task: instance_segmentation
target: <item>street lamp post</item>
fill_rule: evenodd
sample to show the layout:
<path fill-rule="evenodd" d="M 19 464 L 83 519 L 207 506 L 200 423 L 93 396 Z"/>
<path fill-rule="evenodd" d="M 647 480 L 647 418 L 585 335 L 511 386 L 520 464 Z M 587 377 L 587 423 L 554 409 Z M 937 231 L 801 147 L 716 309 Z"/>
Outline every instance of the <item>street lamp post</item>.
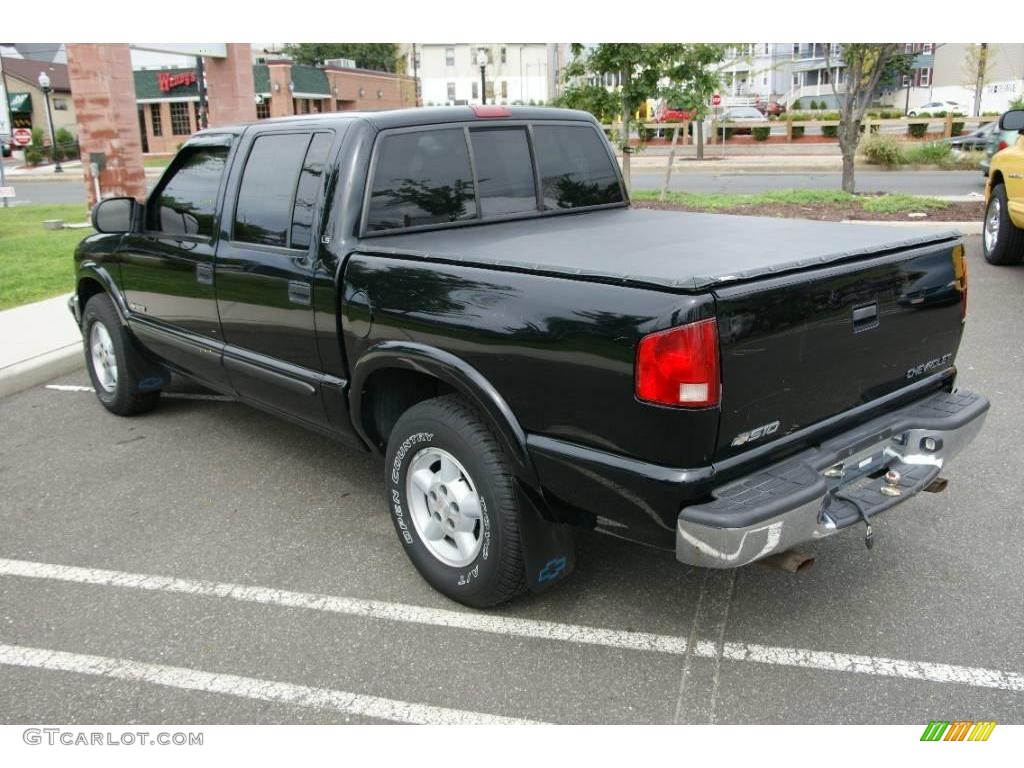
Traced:
<path fill-rule="evenodd" d="M 51 142 L 51 147 L 52 157 L 54 164 L 54 173 L 62 173 L 63 171 L 59 161 L 55 134 L 53 124 L 50 100 L 50 94 L 52 90 L 50 79 L 45 72 L 40 72 L 38 79 L 39 86 L 43 92 L 46 105 L 47 119 Z"/>
<path fill-rule="evenodd" d="M 477 55 L 476 61 L 480 68 L 481 82 L 481 103 L 485 105 L 486 103 L 486 86 L 485 69 L 488 62 L 488 57 L 486 51 L 483 49 L 479 49 Z"/>

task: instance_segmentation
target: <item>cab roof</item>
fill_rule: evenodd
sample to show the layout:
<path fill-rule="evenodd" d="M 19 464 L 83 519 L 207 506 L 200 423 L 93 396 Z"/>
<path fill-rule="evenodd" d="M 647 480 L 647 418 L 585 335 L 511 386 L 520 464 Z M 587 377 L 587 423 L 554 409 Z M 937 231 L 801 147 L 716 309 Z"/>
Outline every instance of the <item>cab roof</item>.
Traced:
<path fill-rule="evenodd" d="M 258 125 L 304 124 L 327 125 L 359 119 L 368 123 L 378 130 L 471 121 L 494 122 L 505 120 L 566 120 L 596 122 L 591 114 L 583 111 L 557 108 L 488 105 L 484 107 L 464 106 L 408 108 L 378 111 L 347 111 L 297 115 L 205 129 L 196 133 L 195 136 L 217 133 L 241 134 L 248 127 Z"/>

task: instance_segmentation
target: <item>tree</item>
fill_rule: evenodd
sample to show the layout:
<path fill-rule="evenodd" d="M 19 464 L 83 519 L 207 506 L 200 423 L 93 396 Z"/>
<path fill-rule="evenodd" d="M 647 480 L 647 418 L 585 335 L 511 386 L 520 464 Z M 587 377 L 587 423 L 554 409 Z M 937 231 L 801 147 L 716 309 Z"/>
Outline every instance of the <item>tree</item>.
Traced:
<path fill-rule="evenodd" d="M 666 71 L 669 83 L 662 91 L 663 97 L 694 115 L 696 122 L 697 159 L 703 159 L 704 140 L 703 133 L 703 121 L 706 116 L 711 98 L 721 85 L 721 70 L 732 63 L 724 61 L 726 45 L 720 44 L 690 44 L 684 45 Z"/>
<path fill-rule="evenodd" d="M 702 44 L 659 43 L 651 44 L 619 43 L 602 43 L 587 49 L 575 42 L 572 46 L 573 60 L 566 69 L 567 78 L 591 79 L 590 88 L 599 88 L 607 75 L 616 78 L 619 84 L 616 94 L 618 111 L 622 118 L 622 134 L 619 138 L 623 159 L 623 175 L 628 189 L 630 185 L 630 156 L 632 149 L 629 144 L 634 114 L 650 99 L 664 97 L 679 99 L 697 109 L 702 108 L 718 83 L 718 77 L 705 71 L 711 62 L 722 59 L 722 47 Z M 569 91 L 582 92 L 586 85 L 569 85 Z M 606 102 L 597 100 L 602 109 L 609 108 Z"/>
<path fill-rule="evenodd" d="M 994 47 L 987 43 L 966 45 L 964 61 L 965 86 L 973 90 L 974 96 L 972 115 L 976 117 L 980 115 L 983 90 L 990 78 L 992 66 L 994 62 Z"/>
<path fill-rule="evenodd" d="M 577 83 L 567 86 L 557 100 L 557 106 L 590 112 L 602 123 L 610 123 L 619 111 L 620 107 L 618 96 L 601 85 L 588 83 Z"/>
<path fill-rule="evenodd" d="M 861 122 L 867 109 L 880 86 L 894 82 L 898 75 L 908 72 L 912 67 L 914 54 L 903 53 L 903 45 L 896 43 L 882 43 L 874 44 L 854 43 L 840 44 L 826 43 L 824 47 L 826 67 L 831 71 L 834 63 L 845 64 L 844 78 L 845 86 L 841 93 L 834 75 L 830 80 L 840 115 L 838 134 L 842 158 L 842 190 L 851 193 L 855 192 L 855 157 L 860 138 Z"/>
<path fill-rule="evenodd" d="M 647 100 L 656 97 L 667 65 L 674 57 L 681 44 L 601 43 L 585 50 L 582 44 L 572 43 L 573 60 L 566 68 L 567 78 L 594 76 L 600 82 L 607 76 L 617 77 L 619 85 L 617 94 L 622 121 L 622 134 L 619 138 L 623 161 L 623 175 L 627 188 L 631 186 L 630 163 L 631 147 L 629 143 L 634 115 Z"/>
<path fill-rule="evenodd" d="M 284 46 L 283 51 L 299 64 L 312 65 L 322 64 L 325 60 L 335 58 L 353 59 L 358 67 L 378 71 L 395 72 L 399 69 L 397 50 L 397 45 L 393 43 L 291 43 Z"/>

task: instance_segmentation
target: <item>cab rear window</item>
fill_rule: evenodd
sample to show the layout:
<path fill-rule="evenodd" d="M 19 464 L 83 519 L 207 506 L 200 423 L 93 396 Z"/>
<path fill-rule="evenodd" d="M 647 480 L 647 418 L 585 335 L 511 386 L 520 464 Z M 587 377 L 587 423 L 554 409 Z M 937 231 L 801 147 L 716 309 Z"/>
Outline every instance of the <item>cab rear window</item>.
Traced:
<path fill-rule="evenodd" d="M 465 133 L 462 127 L 390 134 L 382 138 L 371 194 L 367 223 L 367 230 L 376 231 L 444 223 L 476 218 L 477 212 L 473 179 Z"/>
<path fill-rule="evenodd" d="M 377 143 L 364 229 L 368 233 L 435 226 L 478 220 L 490 220 L 571 209 L 624 203 L 624 197 L 617 172 L 603 136 L 590 125 L 540 124 L 428 128 L 384 134 Z"/>

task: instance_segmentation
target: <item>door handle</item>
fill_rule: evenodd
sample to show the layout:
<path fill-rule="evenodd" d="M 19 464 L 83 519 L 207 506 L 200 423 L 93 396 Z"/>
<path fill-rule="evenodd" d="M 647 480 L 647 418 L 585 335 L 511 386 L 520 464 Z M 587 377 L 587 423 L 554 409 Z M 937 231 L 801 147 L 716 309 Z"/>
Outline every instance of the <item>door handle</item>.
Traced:
<path fill-rule="evenodd" d="M 213 285 L 213 264 L 206 262 L 201 262 L 196 264 L 195 270 L 197 283 L 204 285 Z"/>
<path fill-rule="evenodd" d="M 290 302 L 306 306 L 311 305 L 311 287 L 309 283 L 298 281 L 288 281 L 288 297 Z"/>

